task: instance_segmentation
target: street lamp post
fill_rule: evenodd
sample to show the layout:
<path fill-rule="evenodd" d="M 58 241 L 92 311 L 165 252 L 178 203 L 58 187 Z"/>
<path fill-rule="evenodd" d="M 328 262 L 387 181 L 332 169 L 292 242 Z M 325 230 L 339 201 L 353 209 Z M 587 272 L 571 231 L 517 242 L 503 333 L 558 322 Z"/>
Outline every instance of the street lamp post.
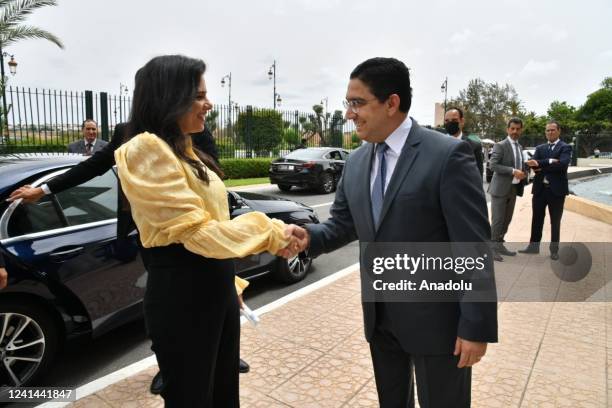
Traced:
<path fill-rule="evenodd" d="M 274 59 L 274 61 L 268 72 L 269 79 L 273 80 L 273 109 L 276 109 L 277 105 L 280 106 L 282 101 L 281 97 L 276 91 L 276 62 Z"/>
<path fill-rule="evenodd" d="M 122 105 L 122 99 L 124 92 L 127 96 L 128 93 L 128 89 L 127 86 L 121 83 L 120 84 L 119 103 L 119 120 L 122 121 L 123 121 Z"/>
<path fill-rule="evenodd" d="M 323 105 L 324 100 L 325 102 L 324 122 L 324 140 L 328 140 L 325 138 L 327 137 L 328 129 L 328 97 L 325 97 L 321 99 L 321 105 Z"/>
<path fill-rule="evenodd" d="M 230 73 L 222 77 L 221 82 L 221 86 L 224 87 L 226 82 L 226 78 L 228 81 L 228 126 L 231 130 L 232 122 L 232 103 L 231 96 L 232 78 L 231 71 Z"/>
<path fill-rule="evenodd" d="M 447 92 L 448 82 L 448 78 L 446 77 L 441 87 L 441 92 L 444 92 L 444 114 L 446 113 L 447 105 Z"/>
<path fill-rule="evenodd" d="M 2 100 L 3 106 L 2 119 L 4 119 L 4 124 L 0 124 L 0 132 L 4 133 L 3 130 L 5 124 L 8 133 L 8 111 L 6 101 L 6 84 L 9 78 L 5 76 L 4 65 L 4 57 L 12 57 L 8 63 L 10 75 L 15 75 L 16 73 L 17 63 L 13 57 L 15 56 L 2 51 L 2 49 L 0 46 L 0 85 L 2 88 Z"/>

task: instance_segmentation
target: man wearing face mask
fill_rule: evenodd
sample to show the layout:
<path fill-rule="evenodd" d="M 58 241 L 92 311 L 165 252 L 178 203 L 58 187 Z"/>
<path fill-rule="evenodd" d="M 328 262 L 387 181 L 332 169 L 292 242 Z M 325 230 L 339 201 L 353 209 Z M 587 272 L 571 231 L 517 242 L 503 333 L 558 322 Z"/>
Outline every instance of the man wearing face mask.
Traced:
<path fill-rule="evenodd" d="M 478 142 L 471 139 L 463 133 L 464 123 L 464 115 L 462 109 L 455 107 L 451 107 L 446 111 L 444 121 L 445 121 L 444 126 L 448 134 L 456 139 L 465 141 L 469 144 L 472 151 L 473 151 L 477 166 L 482 180 L 483 172 L 483 158 L 482 145 Z"/>

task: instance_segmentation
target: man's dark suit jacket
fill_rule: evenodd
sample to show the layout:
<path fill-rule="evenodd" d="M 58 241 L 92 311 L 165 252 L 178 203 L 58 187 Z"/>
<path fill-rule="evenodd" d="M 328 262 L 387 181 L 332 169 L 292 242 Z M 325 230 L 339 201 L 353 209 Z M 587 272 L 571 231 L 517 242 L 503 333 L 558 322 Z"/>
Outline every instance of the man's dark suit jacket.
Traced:
<path fill-rule="evenodd" d="M 5 264 L 3 256 L 1 252 L 0 253 L 0 268 L 4 268 L 5 266 Z"/>
<path fill-rule="evenodd" d="M 112 139 L 104 148 L 68 171 L 50 180 L 47 184 L 52 193 L 57 193 L 81 184 L 95 177 L 103 174 L 115 165 L 114 151 L 126 140 L 127 123 L 121 123 L 116 125 Z M 135 229 L 135 225 L 131 215 L 129 204 L 122 190 L 119 182 L 118 207 L 118 215 L 117 230 L 118 238 L 126 237 L 129 233 Z M 212 135 L 206 128 L 203 132 L 194 136 L 194 144 L 202 151 L 208 154 L 218 161 L 218 155 Z"/>
<path fill-rule="evenodd" d="M 86 143 L 84 139 L 73 142 L 68 145 L 67 151 L 70 153 L 86 154 Z M 90 154 L 94 154 L 103 149 L 103 148 L 109 143 L 97 137 L 95 144 Z"/>
<path fill-rule="evenodd" d="M 484 169 L 483 165 L 484 159 L 482 148 L 482 144 L 475 141 L 471 139 L 465 134 L 462 135 L 462 140 L 466 142 L 470 145 L 471 149 L 472 150 L 476 161 L 476 165 L 480 173 L 481 179 L 482 179 Z"/>
<path fill-rule="evenodd" d="M 548 143 L 542 144 L 536 147 L 535 152 L 532 158 L 537 161 L 541 170 L 537 172 L 533 181 L 532 194 L 538 195 L 544 190 L 544 176 L 548 180 L 550 189 L 555 196 L 563 197 L 569 193 L 567 172 L 571 159 L 572 150 L 571 146 L 560 140 L 556 144 L 554 149 L 551 153 Z M 548 159 L 556 159 L 560 161 L 551 164 Z"/>
<path fill-rule="evenodd" d="M 363 145 L 349 156 L 330 211 L 331 216 L 326 222 L 306 226 L 311 234 L 310 254 L 314 256 L 333 251 L 356 239 L 363 243 L 384 242 L 486 242 L 490 236 L 486 199 L 470 146 L 446 135 L 420 127 L 413 119 L 413 124 L 386 190 L 378 228 L 374 226 L 371 208 L 370 174 L 375 145 L 370 143 Z M 483 303 L 420 303 L 398 302 L 385 305 L 394 333 L 405 351 L 417 354 L 452 354 L 457 336 L 473 341 L 497 342 L 497 311 L 495 302 Z M 376 303 L 362 301 L 366 339 L 371 341 L 376 325 Z M 364 262 L 365 253 L 360 252 L 360 261 Z M 362 275 L 362 280 L 370 278 Z"/>

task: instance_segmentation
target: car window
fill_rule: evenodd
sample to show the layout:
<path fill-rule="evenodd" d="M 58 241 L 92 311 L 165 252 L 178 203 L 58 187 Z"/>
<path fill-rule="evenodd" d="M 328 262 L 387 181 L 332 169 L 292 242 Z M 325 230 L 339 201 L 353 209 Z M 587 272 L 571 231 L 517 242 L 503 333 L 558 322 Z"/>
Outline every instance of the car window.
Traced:
<path fill-rule="evenodd" d="M 22 203 L 16 207 L 9 220 L 7 228 L 8 236 L 13 237 L 19 236 L 27 234 L 41 232 L 53 229 L 65 227 L 65 224 L 50 195 L 44 197 L 36 203 L 26 204 Z"/>
<path fill-rule="evenodd" d="M 342 160 L 347 160 L 349 153 L 350 152 L 345 151 L 341 151 Z"/>
<path fill-rule="evenodd" d="M 63 213 L 69 225 L 71 226 L 116 218 L 117 214 L 117 204 L 118 184 L 117 179 L 113 171 L 109 170 L 104 174 L 88 181 L 76 187 L 66 190 L 55 195 Z"/>
<path fill-rule="evenodd" d="M 330 158 L 333 160 L 342 160 L 341 156 L 339 151 L 333 151 L 329 153 Z"/>
<path fill-rule="evenodd" d="M 323 157 L 322 151 L 317 149 L 298 149 L 291 152 L 284 156 L 283 158 L 289 159 L 306 160 L 319 159 Z"/>

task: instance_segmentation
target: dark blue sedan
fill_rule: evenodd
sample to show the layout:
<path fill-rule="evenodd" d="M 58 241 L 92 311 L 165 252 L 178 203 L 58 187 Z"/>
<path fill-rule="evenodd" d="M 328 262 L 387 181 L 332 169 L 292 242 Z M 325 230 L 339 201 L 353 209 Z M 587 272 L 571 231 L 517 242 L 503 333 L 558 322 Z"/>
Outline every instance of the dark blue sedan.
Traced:
<path fill-rule="evenodd" d="M 54 357 L 64 342 L 83 335 L 98 336 L 118 326 L 142 316 L 142 303 L 147 275 L 138 253 L 136 229 L 118 244 L 116 235 L 118 180 L 114 169 L 74 188 L 47 196 L 33 204 L 9 203 L 5 200 L 14 189 L 25 184 L 39 186 L 83 160 L 82 156 L 60 154 L 0 156 L 0 249 L 6 259 L 9 283 L 0 293 L 0 386 L 33 385 L 37 377 L 50 367 Z M 312 209 L 302 204 L 279 198 L 247 193 L 230 192 L 228 198 L 232 217 L 255 210 L 290 223 L 302 224 L 319 222 Z M 287 260 L 265 253 L 236 260 L 238 275 L 247 279 L 270 273 L 283 282 L 290 283 L 303 279 L 310 268 L 312 260 L 306 254 Z"/>

